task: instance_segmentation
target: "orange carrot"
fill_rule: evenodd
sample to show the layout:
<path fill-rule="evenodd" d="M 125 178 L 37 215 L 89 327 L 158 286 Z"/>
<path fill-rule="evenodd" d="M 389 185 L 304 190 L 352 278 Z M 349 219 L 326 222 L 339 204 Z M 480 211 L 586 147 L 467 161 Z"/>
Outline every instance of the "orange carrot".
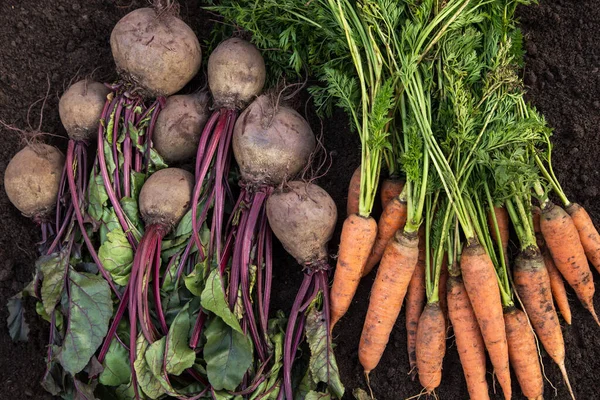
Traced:
<path fill-rule="evenodd" d="M 358 214 L 359 212 L 360 185 L 361 175 L 361 167 L 359 166 L 354 172 L 352 176 L 348 187 L 347 210 L 347 215 Z"/>
<path fill-rule="evenodd" d="M 492 262 L 485 250 L 480 244 L 473 244 L 465 247 L 461 257 L 461 268 L 464 283 L 475 314 L 487 349 L 494 367 L 494 371 L 503 390 L 505 399 L 510 399 L 512 394 L 508 351 L 504 321 L 503 310 L 496 273 Z"/>
<path fill-rule="evenodd" d="M 534 229 L 538 247 L 539 247 L 543 257 L 545 266 L 549 276 L 552 294 L 556 304 L 567 324 L 571 325 L 571 312 L 565 287 L 562 275 L 560 273 L 556 267 L 548 250 L 541 231 L 540 221 L 541 219 L 541 209 L 535 205 L 532 210 Z"/>
<path fill-rule="evenodd" d="M 510 361 L 518 380 L 523 394 L 529 399 L 541 399 L 543 395 L 543 380 L 539 361 L 537 355 L 537 349 L 534 335 L 527 321 L 527 317 L 523 311 L 511 307 L 505 311 L 504 316 L 509 351 Z"/>
<path fill-rule="evenodd" d="M 428 394 L 432 392 L 440 385 L 442 374 L 442 364 L 446 349 L 446 341 L 445 318 L 440 307 L 438 302 L 427 304 L 419 320 L 417 335 L 416 356 L 417 354 L 417 367 L 420 382 Z"/>
<path fill-rule="evenodd" d="M 419 252 L 418 247 L 418 235 L 407 235 L 402 231 L 398 231 L 393 239 L 386 248 L 371 291 L 369 305 L 362 332 L 359 347 L 359 359 L 364 369 L 366 377 L 376 367 L 382 356 L 399 313 L 410 281 L 415 269 L 418 259 Z"/>
<path fill-rule="evenodd" d="M 549 203 L 542 211 L 542 217 L 540 223 L 543 236 L 547 247 L 551 254 L 556 266 L 565 279 L 574 290 L 584 306 L 592 315 L 596 322 L 600 325 L 598 318 L 594 309 L 593 298 L 595 292 L 595 288 L 589 265 L 575 225 L 570 216 L 559 206 Z"/>
<path fill-rule="evenodd" d="M 404 187 L 405 182 L 403 180 L 395 178 L 388 178 L 383 180 L 381 184 L 380 193 L 382 209 L 385 209 L 388 203 L 395 197 L 399 196 L 402 191 Z"/>
<path fill-rule="evenodd" d="M 419 246 L 419 257 L 413 274 L 409 283 L 408 290 L 406 296 L 406 319 L 407 341 L 407 347 L 409 359 L 411 377 L 414 381 L 416 374 L 416 340 L 418 323 L 425 304 L 426 295 L 425 282 L 425 244 L 420 235 Z"/>
<path fill-rule="evenodd" d="M 546 268 L 548 272 L 553 297 L 560 312 L 567 324 L 571 325 L 572 316 L 564 283 L 562 276 L 556 267 L 548 250 L 544 247 L 542 254 Z"/>
<path fill-rule="evenodd" d="M 390 240 L 398 230 L 403 228 L 406 222 L 407 216 L 407 203 L 399 197 L 395 197 L 390 201 L 379 219 L 377 236 L 374 244 L 366 263 L 362 276 L 366 276 L 380 260 L 388 243 Z"/>
<path fill-rule="evenodd" d="M 565 209 L 569 215 L 570 215 L 577 230 L 578 231 L 580 240 L 588 259 L 600 273 L 600 235 L 594 225 L 588 213 L 583 207 L 576 203 L 573 203 Z"/>
<path fill-rule="evenodd" d="M 453 327 L 458 352 L 465 377 L 470 398 L 474 400 L 489 400 L 489 396 L 488 385 L 486 379 L 486 362 L 485 347 L 479 326 L 462 280 L 460 276 L 456 277 L 451 276 L 448 280 L 447 291 L 448 314 Z"/>
<path fill-rule="evenodd" d="M 570 386 L 565 366 L 565 350 L 563 336 L 552 298 L 550 280 L 541 255 L 537 248 L 528 248 L 517 257 L 513 274 L 515 288 L 539 339 L 547 352 L 561 370 L 564 379 L 570 390 Z"/>
<path fill-rule="evenodd" d="M 355 214 L 348 216 L 344 222 L 341 235 L 339 252 L 334 277 L 333 283 L 330 294 L 331 317 L 330 330 L 333 330 L 334 326 L 347 311 L 350 305 L 360 281 L 362 271 L 371 248 L 374 242 L 377 231 L 377 225 L 375 221 L 372 217 L 365 218 Z"/>

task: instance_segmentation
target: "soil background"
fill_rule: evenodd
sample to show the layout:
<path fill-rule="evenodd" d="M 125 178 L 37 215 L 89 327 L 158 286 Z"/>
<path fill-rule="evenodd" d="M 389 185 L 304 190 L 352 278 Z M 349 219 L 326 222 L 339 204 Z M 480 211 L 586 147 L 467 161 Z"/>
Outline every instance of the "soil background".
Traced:
<path fill-rule="evenodd" d="M 600 172 L 598 168 L 600 144 L 600 4 L 596 0 L 553 0 L 519 10 L 526 41 L 527 56 L 524 77 L 529 89 L 529 99 L 546 117 L 555 130 L 555 170 L 569 198 L 582 204 L 596 222 L 600 224 Z M 50 82 L 50 93 L 43 116 L 42 131 L 60 136 L 48 140 L 62 149 L 66 147 L 65 133 L 60 124 L 57 107 L 58 97 L 76 76 L 91 76 L 100 81 L 112 81 L 115 77 L 109 42 L 110 32 L 117 20 L 131 10 L 146 5 L 146 1 L 82 0 L 0 0 L 0 120 L 21 128 L 28 127 L 27 116 L 30 105 L 43 97 Z M 20 214 L 9 202 L 2 187 L 3 173 L 10 159 L 23 145 L 20 135 L 0 125 L 0 255 L 0 399 L 52 399 L 38 384 L 44 370 L 44 356 L 47 339 L 47 324 L 36 317 L 32 302 L 28 303 L 27 317 L 31 331 L 28 343 L 12 343 L 6 329 L 6 301 L 25 286 L 32 276 L 36 243 L 40 238 L 35 225 Z M 600 330 L 570 290 L 573 326 L 563 325 L 567 354 L 566 364 L 577 399 L 600 399 L 597 372 L 600 368 Z M 359 143 L 355 135 L 349 133 L 344 115 L 339 111 L 331 119 L 324 121 L 325 147 L 332 152 L 333 162 L 329 173 L 319 181 L 337 202 L 340 219 L 331 250 L 335 255 L 345 208 L 347 183 L 358 162 Z M 401 314 L 379 367 L 370 375 L 375 397 L 380 400 L 403 399 L 420 394 L 420 384 L 409 380 L 404 313 Z M 349 399 L 353 388 L 366 386 L 357 355 L 357 347 L 367 306 L 374 273 L 361 283 L 351 309 L 335 330 L 336 354 Z M 301 268 L 279 247 L 275 247 L 276 270 L 273 309 L 289 310 L 302 277 Z M 450 337 L 439 394 L 441 400 L 465 400 L 468 396 L 455 345 Z M 193 28 L 201 39 L 206 39 L 211 25 L 196 0 L 181 1 L 181 17 Z M 558 369 L 543 352 L 546 375 L 557 389 L 546 383 L 546 398 L 569 399 Z M 30 123 L 35 128 L 39 125 L 40 103 L 31 108 Z M 523 398 L 513 375 L 515 399 Z M 321 130 L 318 121 L 309 114 L 315 132 Z M 189 86 L 190 91 L 202 84 L 201 76 Z M 600 310 L 600 301 L 597 297 L 596 308 Z M 600 282 L 598 275 L 594 272 L 596 283 Z"/>

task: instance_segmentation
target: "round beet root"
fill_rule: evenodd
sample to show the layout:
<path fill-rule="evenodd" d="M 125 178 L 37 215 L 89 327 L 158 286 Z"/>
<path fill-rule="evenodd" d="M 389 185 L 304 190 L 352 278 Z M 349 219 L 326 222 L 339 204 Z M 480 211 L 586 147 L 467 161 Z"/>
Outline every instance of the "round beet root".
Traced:
<path fill-rule="evenodd" d="M 60 99 L 59 104 L 59 113 L 61 121 L 67 132 L 71 140 L 87 140 L 92 139 L 96 136 L 99 122 L 107 96 L 111 91 L 101 83 L 88 80 L 81 80 L 70 86 Z"/>
<path fill-rule="evenodd" d="M 64 155 L 56 148 L 45 144 L 34 144 L 26 147 L 17 153 L 10 161 L 5 171 L 4 180 L 5 190 L 9 199 L 15 207 L 28 217 L 45 217 L 55 208 L 62 174 L 65 161 Z"/>
<path fill-rule="evenodd" d="M 242 108 L 262 91 L 265 81 L 266 74 L 264 61 L 260 53 L 255 46 L 244 40 L 237 38 L 233 38 L 224 41 L 218 45 L 210 56 L 208 62 L 208 83 L 217 108 Z"/>
<path fill-rule="evenodd" d="M 168 98 L 165 107 L 161 111 L 157 120 L 152 139 L 154 147 L 167 163 L 173 163 L 186 161 L 195 155 L 200 137 L 205 124 L 209 116 L 209 108 L 208 110 L 209 97 L 207 93 L 203 92 L 190 95 L 175 95 Z"/>
<path fill-rule="evenodd" d="M 170 10 L 158 11 L 151 8 L 140 8 L 129 13 L 116 24 L 111 34 L 110 42 L 112 52 L 118 71 L 123 78 L 133 84 L 140 87 L 144 95 L 149 97 L 168 96 L 181 90 L 199 71 L 201 63 L 201 52 L 200 45 L 196 36 L 189 26 L 180 19 Z"/>
<path fill-rule="evenodd" d="M 270 226 L 276 236 L 280 241 L 287 252 L 291 254 L 302 266 L 318 261 L 326 260 L 328 256 L 327 245 L 333 233 L 337 219 L 337 210 L 334 201 L 325 190 L 314 184 L 297 181 L 291 181 L 284 189 L 274 192 L 267 201 L 267 214 Z"/>
<path fill-rule="evenodd" d="M 177 168 L 167 168 L 158 171 L 151 175 L 142 187 L 139 198 L 139 206 L 142 217 L 147 225 L 158 225 L 171 228 L 176 225 L 189 209 L 194 183 L 194 178 L 192 174 L 184 170 Z"/>
<path fill-rule="evenodd" d="M 255 100 L 239 117 L 234 128 L 233 149 L 236 160 L 240 167 L 242 178 L 247 182 L 270 185 L 275 186 L 299 173 L 306 165 L 312 152 L 314 151 L 316 143 L 314 135 L 307 121 L 292 109 L 282 106 L 276 106 L 269 95 L 262 95 Z"/>

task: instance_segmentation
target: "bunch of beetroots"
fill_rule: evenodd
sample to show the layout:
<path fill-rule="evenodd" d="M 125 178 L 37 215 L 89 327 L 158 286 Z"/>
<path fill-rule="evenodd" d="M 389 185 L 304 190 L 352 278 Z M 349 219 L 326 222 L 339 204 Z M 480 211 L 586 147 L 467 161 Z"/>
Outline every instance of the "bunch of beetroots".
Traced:
<path fill-rule="evenodd" d="M 255 46 L 239 38 L 227 39 L 215 48 L 208 60 L 208 91 L 175 95 L 200 71 L 201 49 L 191 29 L 177 17 L 177 5 L 168 2 L 130 12 L 116 24 L 109 40 L 120 79 L 111 85 L 84 79 L 69 86 L 59 101 L 59 115 L 69 138 L 66 157 L 53 146 L 32 142 L 12 159 L 5 173 L 5 189 L 12 203 L 41 227 L 42 242 L 34 282 L 10 301 L 9 329 L 14 340 L 28 338 L 21 297 L 29 295 L 38 298 L 37 313 L 50 322 L 47 369 L 41 384 L 54 395 L 109 398 L 292 398 L 298 390 L 316 394 L 326 389 L 339 398 L 343 393 L 330 338 L 327 246 L 337 219 L 335 204 L 325 191 L 312 183 L 289 181 L 305 170 L 317 143 L 309 125 L 297 112 L 279 103 L 277 94 L 261 94 L 266 79 L 264 60 Z M 287 326 L 284 314 L 270 310 L 273 277 L 272 232 L 306 270 Z M 310 359 L 294 363 L 306 337 Z M 239 168 L 239 191 L 232 187 L 234 156 Z M 195 157 L 194 174 L 184 170 Z M 292 374 L 303 375 L 302 382 L 292 382 Z M 94 158 L 89 150 L 96 144 Z"/>

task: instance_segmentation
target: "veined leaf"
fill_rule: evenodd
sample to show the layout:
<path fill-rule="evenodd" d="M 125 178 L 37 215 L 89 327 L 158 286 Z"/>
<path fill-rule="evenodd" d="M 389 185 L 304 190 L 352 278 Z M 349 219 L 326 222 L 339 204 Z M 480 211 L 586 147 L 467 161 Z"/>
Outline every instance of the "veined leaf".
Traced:
<path fill-rule="evenodd" d="M 226 299 L 222 281 L 219 270 L 220 269 L 216 268 L 211 271 L 207 280 L 206 285 L 201 295 L 201 304 L 203 308 L 212 312 L 218 316 L 228 325 L 239 333 L 244 334 L 236 317 L 230 309 Z"/>
<path fill-rule="evenodd" d="M 206 327 L 205 334 L 207 341 L 204 347 L 204 355 L 208 378 L 215 390 L 234 390 L 242 381 L 243 377 L 252 364 L 253 358 L 252 342 L 248 336 L 239 333 L 227 325 L 219 318 L 215 318 Z"/>
<path fill-rule="evenodd" d="M 315 383 L 323 382 L 327 384 L 336 397 L 342 398 L 344 392 L 344 388 L 339 376 L 339 371 L 331 345 L 331 339 L 328 333 L 326 317 L 322 311 L 318 310 L 317 306 L 318 296 L 309 307 L 307 314 L 305 331 L 311 353 L 310 362 L 310 369 L 312 377 Z"/>
<path fill-rule="evenodd" d="M 164 337 L 159 340 L 151 344 L 146 351 L 145 356 L 146 363 L 153 375 L 155 380 L 159 382 L 167 395 L 174 396 L 178 396 L 175 390 L 164 376 L 163 368 L 164 364 L 166 338 Z"/>
<path fill-rule="evenodd" d="M 109 322 L 112 315 L 113 307 L 109 284 L 101 277 L 85 273 L 80 273 L 70 268 L 68 276 L 69 293 L 68 300 L 68 323 L 60 355 L 60 362 L 67 372 L 74 374 L 81 372 L 100 345 L 108 330 Z"/>
<path fill-rule="evenodd" d="M 65 285 L 65 276 L 67 272 L 67 268 L 69 263 L 69 258 L 67 252 L 67 246 L 61 252 L 57 252 L 50 255 L 44 255 L 38 258 L 36 262 L 36 269 L 42 273 L 43 277 L 41 292 L 43 306 L 47 314 L 51 314 L 62 295 Z"/>
<path fill-rule="evenodd" d="M 117 339 L 113 339 L 111 343 L 103 364 L 104 369 L 100 375 L 99 380 L 101 384 L 109 386 L 119 386 L 123 384 L 127 384 L 131 379 L 131 372 L 129 354 L 127 350 Z"/>
<path fill-rule="evenodd" d="M 184 370 L 193 366 L 196 358 L 195 351 L 189 347 L 189 339 L 188 335 L 192 324 L 188 302 L 179 313 L 171 325 L 166 338 L 167 346 L 167 352 L 165 361 L 167 373 L 175 375 L 180 375 Z"/>
<path fill-rule="evenodd" d="M 129 197 L 124 197 L 120 199 L 120 203 L 125 214 L 135 229 L 139 232 L 143 232 L 143 225 L 139 213 L 137 199 Z"/>
<path fill-rule="evenodd" d="M 108 198 L 102 177 L 100 173 L 92 175 L 89 183 L 88 194 L 88 213 L 93 220 L 98 221 L 102 220 L 103 210 L 107 204 Z"/>
<path fill-rule="evenodd" d="M 116 284 L 123 286 L 127 285 L 133 262 L 134 254 L 132 247 L 122 230 L 118 228 L 107 233 L 105 242 L 99 247 L 98 256 L 104 267 L 110 274 Z"/>
<path fill-rule="evenodd" d="M 146 353 L 149 347 L 149 345 L 142 333 L 137 337 L 136 346 L 136 359 L 134 363 L 134 367 L 139 387 L 150 399 L 156 399 L 166 393 L 160 381 L 156 379 L 149 366 L 146 360 Z"/>

